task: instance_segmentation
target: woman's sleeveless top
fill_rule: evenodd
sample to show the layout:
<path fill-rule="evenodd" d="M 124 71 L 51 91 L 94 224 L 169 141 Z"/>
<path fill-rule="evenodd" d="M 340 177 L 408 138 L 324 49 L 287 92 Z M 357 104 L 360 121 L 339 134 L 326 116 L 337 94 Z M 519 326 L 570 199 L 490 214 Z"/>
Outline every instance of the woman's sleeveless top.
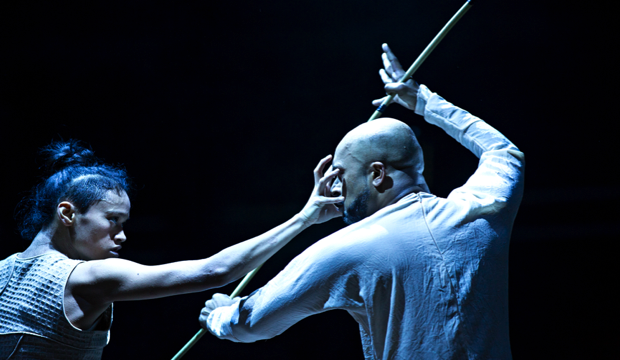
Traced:
<path fill-rule="evenodd" d="M 67 281 L 74 268 L 82 261 L 70 259 L 60 253 L 50 253 L 34 257 L 21 259 L 15 253 L 0 262 L 0 359 L 101 359 L 103 349 L 109 340 L 109 331 L 112 320 L 112 305 L 104 312 L 97 328 L 106 330 L 80 330 L 70 323 L 64 314 L 64 292 Z"/>

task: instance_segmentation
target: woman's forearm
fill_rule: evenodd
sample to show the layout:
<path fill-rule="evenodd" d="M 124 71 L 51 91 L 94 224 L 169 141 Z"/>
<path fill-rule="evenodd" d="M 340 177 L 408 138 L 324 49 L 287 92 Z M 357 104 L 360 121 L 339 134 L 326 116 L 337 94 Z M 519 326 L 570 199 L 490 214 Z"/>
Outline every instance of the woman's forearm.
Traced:
<path fill-rule="evenodd" d="M 284 223 L 258 236 L 227 248 L 208 258 L 196 263 L 200 264 L 185 276 L 192 276 L 190 280 L 192 291 L 200 291 L 210 288 L 223 286 L 243 276 L 263 263 L 306 228 L 314 224 L 321 223 L 342 215 L 335 205 L 344 201 L 344 196 L 332 196 L 329 190 L 329 185 L 338 174 L 339 170 L 329 170 L 324 174 L 324 170 L 333 157 L 329 155 L 320 161 L 314 171 L 314 180 L 315 184 L 308 202 L 300 212 Z"/>
<path fill-rule="evenodd" d="M 263 263 L 284 246 L 297 235 L 310 226 L 305 218 L 299 214 L 297 214 L 286 222 L 260 235 L 227 248 L 210 257 L 204 261 L 204 271 L 201 272 L 209 279 L 203 278 L 201 282 L 209 288 L 223 286 L 238 279 Z"/>
<path fill-rule="evenodd" d="M 263 263 L 302 231 L 313 224 L 320 223 L 342 215 L 334 204 L 345 201 L 343 196 L 332 197 L 326 190 L 328 185 L 338 173 L 338 170 L 332 170 L 323 175 L 323 169 L 332 156 L 328 156 L 321 160 L 315 171 L 315 186 L 307 203 L 301 212 L 282 224 L 261 235 L 229 247 L 210 257 L 200 260 L 190 260 L 152 266 L 147 266 L 124 260 L 116 259 L 88 262 L 79 266 L 72 276 L 78 293 L 95 303 L 156 298 L 201 291 L 225 285 L 243 276 Z"/>

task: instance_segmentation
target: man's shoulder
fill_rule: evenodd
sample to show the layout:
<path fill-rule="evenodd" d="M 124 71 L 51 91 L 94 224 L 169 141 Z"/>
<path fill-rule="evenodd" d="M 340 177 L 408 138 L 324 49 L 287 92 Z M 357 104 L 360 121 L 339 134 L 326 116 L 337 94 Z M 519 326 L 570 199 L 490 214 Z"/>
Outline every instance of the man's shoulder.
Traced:
<path fill-rule="evenodd" d="M 377 242 L 380 247 L 381 241 L 386 238 L 392 238 L 404 231 L 409 233 L 415 232 L 419 227 L 424 225 L 423 203 L 435 206 L 435 203 L 446 199 L 441 199 L 434 195 L 426 193 L 412 193 L 402 198 L 395 203 L 381 209 L 372 215 L 358 222 L 348 226 L 336 232 L 321 240 L 326 246 L 346 248 L 349 247 L 358 247 L 364 245 L 372 246 Z"/>

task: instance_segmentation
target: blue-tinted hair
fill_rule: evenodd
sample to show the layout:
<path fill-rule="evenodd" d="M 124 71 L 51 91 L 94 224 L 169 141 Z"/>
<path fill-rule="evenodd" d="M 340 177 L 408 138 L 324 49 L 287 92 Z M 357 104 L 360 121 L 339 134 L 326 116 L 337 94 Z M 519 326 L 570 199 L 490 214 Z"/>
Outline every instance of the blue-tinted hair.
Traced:
<path fill-rule="evenodd" d="M 92 205 L 104 199 L 108 191 L 114 191 L 118 194 L 129 193 L 131 189 L 131 184 L 125 170 L 121 167 L 104 164 L 95 156 L 93 151 L 84 147 L 77 140 L 70 140 L 65 142 L 55 142 L 41 149 L 40 153 L 45 159 L 44 169 L 45 167 L 44 181 L 33 187 L 28 196 L 23 199 L 18 207 L 19 232 L 24 239 L 33 240 L 37 233 L 51 223 L 59 203 L 63 201 L 69 201 L 82 213 L 86 213 Z"/>

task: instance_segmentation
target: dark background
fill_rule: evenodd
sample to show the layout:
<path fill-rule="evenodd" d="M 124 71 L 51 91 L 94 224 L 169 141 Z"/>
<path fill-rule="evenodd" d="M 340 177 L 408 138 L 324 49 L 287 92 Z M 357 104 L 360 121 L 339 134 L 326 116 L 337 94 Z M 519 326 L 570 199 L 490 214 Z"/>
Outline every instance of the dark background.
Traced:
<path fill-rule="evenodd" d="M 293 216 L 304 205 L 312 186 L 312 170 L 321 157 L 333 152 L 342 135 L 372 115 L 371 101 L 384 93 L 379 76 L 381 44 L 386 41 L 407 68 L 459 7 L 464 0 L 418 1 L 260 1 L 198 2 L 112 1 L 66 2 L 5 0 L 0 11 L 0 145 L 2 177 L 0 216 L 1 259 L 28 246 L 16 233 L 13 215 L 17 203 L 39 179 L 37 149 L 54 140 L 74 138 L 87 142 L 105 161 L 124 164 L 137 185 L 122 256 L 147 265 L 206 257 L 230 245 L 264 232 Z M 617 310 L 612 311 L 614 251 L 620 232 L 615 204 L 620 200 L 620 185 L 617 179 L 615 89 L 617 77 L 612 5 L 602 6 L 571 1 L 478 1 L 415 74 L 418 81 L 498 128 L 527 155 L 526 191 L 513 231 L 510 259 L 510 312 L 512 349 L 515 359 L 604 358 L 618 333 L 605 327 Z M 171 358 L 199 329 L 197 318 L 203 303 L 215 290 L 202 293 L 148 301 L 116 303 L 111 343 L 104 350 L 104 358 Z M 304 320 L 276 338 L 253 344 L 236 344 L 206 335 L 184 358 L 321 359 L 362 359 L 357 324 L 344 311 L 333 311 Z M 394 105 L 385 114 L 412 124 L 425 150 L 430 189 L 442 197 L 466 181 L 476 168 L 478 159 L 440 130 L 423 122 L 422 118 Z M 269 261 L 244 291 L 245 295 L 263 285 L 308 245 L 343 226 L 339 219 L 310 228 Z M 237 283 L 216 291 L 229 294 Z"/>

